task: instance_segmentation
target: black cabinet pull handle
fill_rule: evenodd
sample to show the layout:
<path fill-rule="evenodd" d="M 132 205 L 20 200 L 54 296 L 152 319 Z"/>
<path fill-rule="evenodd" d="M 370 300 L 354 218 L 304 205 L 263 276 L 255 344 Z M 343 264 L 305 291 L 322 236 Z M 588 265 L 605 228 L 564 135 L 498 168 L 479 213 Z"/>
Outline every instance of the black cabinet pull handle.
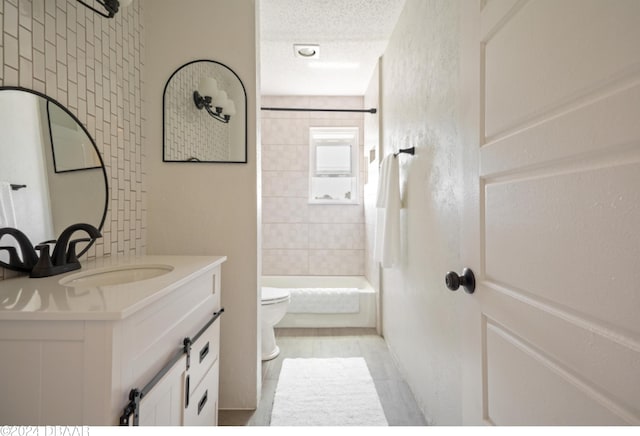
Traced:
<path fill-rule="evenodd" d="M 201 350 L 199 354 L 199 362 L 202 363 L 203 359 L 208 355 L 209 351 L 209 342 L 206 343 L 206 344 Z"/>
<path fill-rule="evenodd" d="M 458 275 L 456 272 L 450 271 L 446 274 L 445 279 L 446 285 L 449 290 L 456 291 L 461 285 L 468 294 L 473 294 L 475 290 L 475 277 L 472 270 L 468 268 L 464 268 L 462 275 Z"/>
<path fill-rule="evenodd" d="M 198 404 L 198 415 L 200 414 L 206 403 L 208 399 L 208 391 L 207 389 Z"/>
<path fill-rule="evenodd" d="M 191 376 L 187 375 L 185 383 L 185 388 L 186 390 L 185 395 L 185 409 L 188 408 L 189 402 L 190 381 L 190 377 Z"/>

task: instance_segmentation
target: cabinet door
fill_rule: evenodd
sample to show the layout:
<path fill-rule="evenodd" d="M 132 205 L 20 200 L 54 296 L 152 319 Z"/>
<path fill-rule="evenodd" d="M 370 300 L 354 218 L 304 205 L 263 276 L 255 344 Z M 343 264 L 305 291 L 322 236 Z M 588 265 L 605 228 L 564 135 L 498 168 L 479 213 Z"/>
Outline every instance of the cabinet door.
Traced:
<path fill-rule="evenodd" d="M 175 363 L 172 367 L 162 378 L 151 391 L 142 398 L 140 403 L 139 426 L 178 426 L 183 424 L 183 413 L 184 407 L 186 355 Z"/>
<path fill-rule="evenodd" d="M 217 425 L 218 403 L 219 361 L 215 361 L 200 383 L 195 389 L 192 394 L 189 394 L 189 400 L 184 413 L 184 426 L 213 426 Z"/>

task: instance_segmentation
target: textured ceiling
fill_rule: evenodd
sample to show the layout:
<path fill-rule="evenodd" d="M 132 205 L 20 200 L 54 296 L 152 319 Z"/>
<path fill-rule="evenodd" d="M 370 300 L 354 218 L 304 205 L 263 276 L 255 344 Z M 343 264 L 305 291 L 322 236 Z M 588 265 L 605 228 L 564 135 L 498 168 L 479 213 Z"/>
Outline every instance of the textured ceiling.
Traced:
<path fill-rule="evenodd" d="M 405 0 L 260 0 L 261 51 L 261 86 L 263 95 L 364 95 L 377 60 L 383 53 L 404 4 Z M 320 57 L 317 61 L 295 57 L 293 47 L 294 43 L 320 44 Z M 317 68 L 310 66 L 315 62 Z"/>

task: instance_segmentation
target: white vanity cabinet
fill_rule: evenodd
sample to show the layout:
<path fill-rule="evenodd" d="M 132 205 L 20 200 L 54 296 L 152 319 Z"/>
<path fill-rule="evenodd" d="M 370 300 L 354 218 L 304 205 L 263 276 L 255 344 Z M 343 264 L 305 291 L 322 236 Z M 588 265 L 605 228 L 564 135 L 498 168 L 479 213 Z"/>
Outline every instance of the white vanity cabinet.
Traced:
<path fill-rule="evenodd" d="M 139 425 L 144 426 L 152 425 L 169 426 L 177 425 L 194 426 L 210 426 L 217 425 L 219 365 L 219 347 L 220 325 L 219 320 L 215 320 L 209 326 L 198 332 L 199 336 L 190 346 L 187 353 L 177 353 L 179 358 L 151 389 L 141 398 L 138 411 L 139 415 Z M 129 422 L 133 423 L 132 415 Z"/>
<path fill-rule="evenodd" d="M 1 425 L 117 425 L 128 403 L 131 389 L 143 389 L 174 357 L 178 359 L 139 403 L 139 425 L 215 425 L 217 420 L 220 317 L 203 330 L 220 308 L 221 265 L 227 258 L 210 256 L 146 256 L 127 259 L 96 260 L 75 275 L 106 269 L 142 268 L 146 265 L 168 265 L 172 270 L 156 277 L 121 284 L 75 288 L 58 284 L 66 275 L 43 279 L 18 278 L 0 282 L 0 420 Z M 191 345 L 190 354 L 179 355 L 185 338 L 196 338 Z"/>

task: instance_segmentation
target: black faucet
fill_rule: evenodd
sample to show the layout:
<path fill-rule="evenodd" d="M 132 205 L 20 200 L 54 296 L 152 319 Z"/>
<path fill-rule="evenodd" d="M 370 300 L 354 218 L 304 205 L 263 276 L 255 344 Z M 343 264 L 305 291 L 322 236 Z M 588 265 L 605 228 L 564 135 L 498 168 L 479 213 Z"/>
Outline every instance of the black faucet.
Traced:
<path fill-rule="evenodd" d="M 77 261 L 75 253 L 75 243 L 87 240 L 76 240 L 69 242 L 71 237 L 74 232 L 81 230 L 85 232 L 90 236 L 91 240 L 99 238 L 102 236 L 99 230 L 92 225 L 84 223 L 78 223 L 67 227 L 61 234 L 57 240 L 51 258 L 54 266 L 59 266 L 63 265 L 69 261 Z M 69 246 L 69 250 L 67 250 L 67 246 Z"/>
<path fill-rule="evenodd" d="M 9 266 L 19 271 L 28 272 L 34 267 L 38 261 L 38 256 L 32 244 L 27 236 L 18 229 L 9 227 L 0 228 L 0 239 L 6 234 L 11 235 L 17 242 L 20 248 L 22 255 L 22 260 L 18 255 L 15 247 L 9 246 L 4 246 L 0 247 L 0 250 L 6 250 L 10 253 Z"/>
<path fill-rule="evenodd" d="M 76 252 L 76 244 L 80 242 L 89 242 L 102 236 L 98 229 L 89 224 L 83 223 L 78 223 L 67 227 L 61 234 L 57 241 L 48 241 L 37 246 L 36 249 L 40 251 L 40 257 L 37 263 L 31 271 L 30 277 L 34 278 L 51 276 L 81 268 Z M 91 237 L 82 239 L 70 240 L 71 236 L 77 231 L 84 231 Z M 49 244 L 55 242 L 53 253 L 49 256 Z"/>

